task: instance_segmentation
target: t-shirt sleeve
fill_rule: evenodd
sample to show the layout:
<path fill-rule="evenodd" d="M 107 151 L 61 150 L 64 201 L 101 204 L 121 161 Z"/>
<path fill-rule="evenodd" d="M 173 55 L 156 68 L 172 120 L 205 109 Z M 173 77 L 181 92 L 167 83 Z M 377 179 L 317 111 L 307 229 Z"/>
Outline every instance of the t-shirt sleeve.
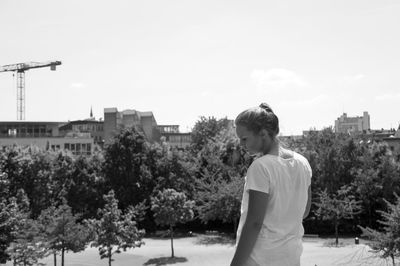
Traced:
<path fill-rule="evenodd" d="M 262 163 L 256 160 L 250 166 L 247 171 L 246 185 L 245 188 L 247 190 L 254 190 L 266 193 L 270 193 L 270 176 L 267 169 L 266 168 Z"/>
<path fill-rule="evenodd" d="M 304 162 L 306 170 L 307 176 L 308 185 L 312 184 L 311 183 L 312 173 L 312 169 L 307 159 L 305 159 L 305 162 Z"/>

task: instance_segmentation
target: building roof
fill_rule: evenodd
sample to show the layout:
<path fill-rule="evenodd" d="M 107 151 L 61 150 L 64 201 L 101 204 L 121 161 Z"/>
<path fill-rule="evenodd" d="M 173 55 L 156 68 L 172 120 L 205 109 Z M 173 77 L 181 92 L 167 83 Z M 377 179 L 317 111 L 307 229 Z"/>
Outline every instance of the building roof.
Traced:
<path fill-rule="evenodd" d="M 113 107 L 114 108 L 104 108 L 104 113 L 113 113 L 118 112 L 117 108 Z"/>
<path fill-rule="evenodd" d="M 158 125 L 158 127 L 178 127 L 181 125 L 177 125 L 173 124 L 175 125 Z"/>
<path fill-rule="evenodd" d="M 133 115 L 137 113 L 137 111 L 136 110 L 128 109 L 123 111 L 122 110 L 123 115 Z"/>
<path fill-rule="evenodd" d="M 74 120 L 76 121 L 71 121 L 61 126 L 60 125 L 60 130 L 70 130 L 72 129 L 72 125 L 78 125 L 95 124 L 104 124 L 104 121 L 88 120 Z"/>
<path fill-rule="evenodd" d="M 81 124 L 103 124 L 104 122 L 104 121 L 88 120 L 74 120 L 76 121 L 71 121 L 67 124 L 74 124 L 72 125 Z"/>
<path fill-rule="evenodd" d="M 60 125 L 68 123 L 69 122 L 63 122 L 45 121 L 0 121 L 0 125 L 13 125 L 11 124 L 18 125 L 44 125 L 42 124 L 51 125 Z"/>
<path fill-rule="evenodd" d="M 140 116 L 145 117 L 154 116 L 152 111 L 147 111 L 143 112 L 139 112 Z"/>

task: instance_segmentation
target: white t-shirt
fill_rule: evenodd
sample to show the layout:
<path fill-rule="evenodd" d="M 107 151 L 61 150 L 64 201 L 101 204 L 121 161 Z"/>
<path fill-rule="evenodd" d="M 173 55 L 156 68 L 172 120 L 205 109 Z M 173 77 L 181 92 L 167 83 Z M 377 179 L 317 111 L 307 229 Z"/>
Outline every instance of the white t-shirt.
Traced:
<path fill-rule="evenodd" d="M 261 230 L 250 257 L 253 265 L 272 265 L 277 266 L 292 265 L 300 265 L 300 256 L 302 252 L 302 237 L 304 233 L 302 221 L 306 206 L 308 197 L 308 188 L 311 183 L 312 170 L 306 158 L 293 151 L 293 157 L 285 159 L 274 155 L 267 154 L 255 160 L 248 169 L 246 176 L 241 208 L 241 216 L 237 233 L 237 240 L 239 239 L 247 214 L 249 194 L 249 190 L 255 190 L 270 194 L 266 212 Z"/>

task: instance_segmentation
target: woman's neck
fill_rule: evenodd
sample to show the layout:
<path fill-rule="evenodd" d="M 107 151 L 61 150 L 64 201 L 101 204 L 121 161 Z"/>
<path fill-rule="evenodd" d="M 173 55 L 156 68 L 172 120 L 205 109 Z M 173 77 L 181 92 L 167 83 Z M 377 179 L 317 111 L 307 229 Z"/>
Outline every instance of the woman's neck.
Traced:
<path fill-rule="evenodd" d="M 265 147 L 267 148 L 263 153 L 264 155 L 269 154 L 277 156 L 279 156 L 280 152 L 278 151 L 280 151 L 280 147 L 279 142 L 275 137 L 273 141 L 274 142 L 272 142 L 270 147 Z"/>

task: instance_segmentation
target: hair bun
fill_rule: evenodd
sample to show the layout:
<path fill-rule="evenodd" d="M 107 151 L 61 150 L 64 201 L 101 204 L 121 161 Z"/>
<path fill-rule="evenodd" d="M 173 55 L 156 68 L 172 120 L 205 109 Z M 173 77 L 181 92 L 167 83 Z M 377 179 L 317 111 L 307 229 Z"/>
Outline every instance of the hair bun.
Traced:
<path fill-rule="evenodd" d="M 258 106 L 263 109 L 267 112 L 269 112 L 273 113 L 273 111 L 269 105 L 265 103 L 262 103 Z"/>

